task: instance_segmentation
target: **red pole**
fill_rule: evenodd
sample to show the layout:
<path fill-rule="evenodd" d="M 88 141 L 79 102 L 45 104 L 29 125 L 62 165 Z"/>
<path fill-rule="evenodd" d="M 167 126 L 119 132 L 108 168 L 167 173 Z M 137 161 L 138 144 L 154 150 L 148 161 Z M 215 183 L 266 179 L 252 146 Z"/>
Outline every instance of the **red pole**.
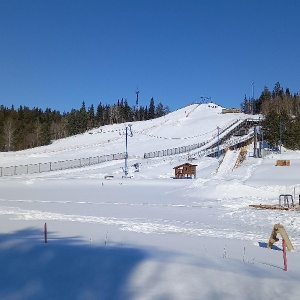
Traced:
<path fill-rule="evenodd" d="M 283 253 L 284 267 L 284 271 L 287 271 L 287 261 L 286 248 L 286 244 L 284 239 L 282 239 Z"/>
<path fill-rule="evenodd" d="M 45 222 L 44 227 L 44 242 L 47 243 L 47 225 Z"/>

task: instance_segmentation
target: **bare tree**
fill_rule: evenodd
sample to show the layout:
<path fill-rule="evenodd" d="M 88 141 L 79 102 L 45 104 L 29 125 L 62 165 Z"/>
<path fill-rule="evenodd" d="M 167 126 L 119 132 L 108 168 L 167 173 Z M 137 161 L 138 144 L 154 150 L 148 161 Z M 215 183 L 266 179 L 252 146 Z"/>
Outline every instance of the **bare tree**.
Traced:
<path fill-rule="evenodd" d="M 35 123 L 35 129 L 36 141 L 37 145 L 35 146 L 40 146 L 41 144 L 41 139 L 42 129 L 42 125 L 38 119 Z"/>
<path fill-rule="evenodd" d="M 51 130 L 51 135 L 53 139 L 59 139 L 63 138 L 67 136 L 66 127 L 66 119 L 62 119 L 58 121 L 53 121 L 50 128 Z"/>
<path fill-rule="evenodd" d="M 10 116 L 7 120 L 5 120 L 3 128 L 4 139 L 5 141 L 5 148 L 7 151 L 11 151 L 13 147 L 14 137 L 15 128 L 14 125 L 13 120 Z"/>

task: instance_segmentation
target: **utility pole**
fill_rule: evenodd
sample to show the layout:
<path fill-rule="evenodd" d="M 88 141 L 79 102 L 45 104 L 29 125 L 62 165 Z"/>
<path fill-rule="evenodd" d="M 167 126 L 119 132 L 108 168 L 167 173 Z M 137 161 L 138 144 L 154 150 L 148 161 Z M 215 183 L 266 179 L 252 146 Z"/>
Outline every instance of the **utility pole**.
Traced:
<path fill-rule="evenodd" d="M 138 87 L 136 93 L 135 91 L 136 95 L 136 109 L 138 109 L 138 104 L 139 92 Z"/>
<path fill-rule="evenodd" d="M 252 115 L 254 115 L 254 81 L 252 81 Z"/>
<path fill-rule="evenodd" d="M 201 103 L 206 103 L 211 102 L 211 97 L 209 97 L 201 96 L 200 99 L 201 99 Z"/>
<path fill-rule="evenodd" d="M 220 142 L 219 136 L 220 132 L 219 133 L 220 128 L 219 125 L 217 128 L 218 133 L 218 137 L 217 150 L 218 160 L 220 156 L 220 144 L 219 146 Z"/>
<path fill-rule="evenodd" d="M 257 155 L 257 146 L 256 148 L 257 144 L 257 129 L 255 124 L 254 129 L 254 150 L 253 148 L 254 153 L 253 155 L 256 159 Z"/>
<path fill-rule="evenodd" d="M 135 93 L 136 95 L 136 99 L 135 110 L 134 115 L 135 113 L 135 119 L 140 120 L 139 111 L 138 105 L 139 97 L 139 90 L 137 86 L 137 89 Z"/>
<path fill-rule="evenodd" d="M 131 138 L 133 135 L 131 127 L 133 125 L 129 124 L 129 125 L 125 127 L 126 139 L 126 143 L 125 160 L 125 165 L 124 172 L 126 177 L 128 174 L 128 167 L 127 163 L 128 155 L 128 128 L 130 132 L 129 135 Z"/>
<path fill-rule="evenodd" d="M 281 155 L 282 138 L 282 128 L 281 115 L 279 118 L 279 146 L 280 148 L 279 149 Z"/>
<path fill-rule="evenodd" d="M 261 158 L 263 157 L 264 149 L 264 145 L 263 130 L 260 117 L 259 118 L 259 128 L 258 126 L 259 130 L 259 146 L 258 157 Z"/>

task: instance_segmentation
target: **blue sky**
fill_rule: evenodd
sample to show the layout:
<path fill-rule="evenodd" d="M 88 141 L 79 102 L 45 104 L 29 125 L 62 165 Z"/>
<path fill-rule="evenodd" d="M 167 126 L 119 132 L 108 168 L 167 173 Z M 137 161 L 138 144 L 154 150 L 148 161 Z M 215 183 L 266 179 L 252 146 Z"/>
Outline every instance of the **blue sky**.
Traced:
<path fill-rule="evenodd" d="M 146 106 L 154 96 L 155 103 L 161 102 L 174 110 L 191 103 L 200 101 L 202 97 L 211 98 L 212 101 L 226 107 L 239 107 L 245 95 L 252 97 L 252 82 L 254 82 L 254 95 L 258 98 L 266 84 L 271 91 L 278 80 L 283 88 L 288 87 L 292 93 L 300 92 L 300 61 L 299 57 L 300 41 L 300 2 L 296 0 L 197 0 L 119 0 L 50 0 L 0 0 L 0 104 L 8 107 L 12 105 L 55 109 L 68 112 L 72 108 L 80 108 L 83 100 L 88 108 L 92 104 L 96 107 L 100 101 L 104 104 L 115 103 L 118 99 L 126 98 L 131 106 L 135 104 L 135 92 L 138 86 L 140 104 Z"/>

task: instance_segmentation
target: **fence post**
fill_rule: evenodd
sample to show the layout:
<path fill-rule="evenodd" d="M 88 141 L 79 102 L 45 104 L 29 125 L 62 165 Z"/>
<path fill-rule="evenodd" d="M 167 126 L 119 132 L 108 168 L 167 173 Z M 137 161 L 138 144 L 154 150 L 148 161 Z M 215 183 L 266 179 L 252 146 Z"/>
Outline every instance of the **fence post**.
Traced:
<path fill-rule="evenodd" d="M 283 254 L 284 266 L 284 271 L 287 271 L 287 263 L 286 248 L 286 244 L 284 239 L 282 239 Z"/>
<path fill-rule="evenodd" d="M 2 169 L 3 171 L 3 167 L 1 167 L 1 177 L 3 176 Z"/>

